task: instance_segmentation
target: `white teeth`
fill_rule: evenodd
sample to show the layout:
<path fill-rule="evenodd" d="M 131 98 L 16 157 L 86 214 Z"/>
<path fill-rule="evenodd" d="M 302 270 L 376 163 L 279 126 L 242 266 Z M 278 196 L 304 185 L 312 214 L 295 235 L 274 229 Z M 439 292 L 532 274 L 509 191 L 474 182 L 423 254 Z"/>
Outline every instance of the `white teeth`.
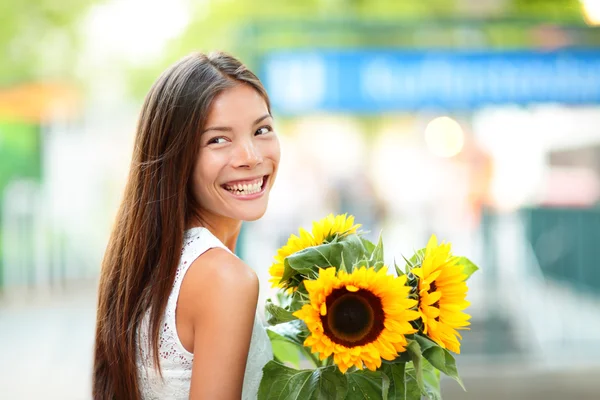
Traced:
<path fill-rule="evenodd" d="M 231 186 L 226 184 L 226 189 L 235 194 L 241 195 L 245 195 L 257 193 L 261 190 L 263 183 L 263 178 L 258 179 L 255 183 L 245 184 L 239 185 L 241 184 L 236 184 Z"/>

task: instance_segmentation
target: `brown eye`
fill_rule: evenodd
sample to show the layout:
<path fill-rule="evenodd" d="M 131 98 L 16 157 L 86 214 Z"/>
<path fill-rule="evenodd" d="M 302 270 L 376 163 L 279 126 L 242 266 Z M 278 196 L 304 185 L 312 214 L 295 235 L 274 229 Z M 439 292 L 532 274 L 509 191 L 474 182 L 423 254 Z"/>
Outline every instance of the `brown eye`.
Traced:
<path fill-rule="evenodd" d="M 272 131 L 272 127 L 267 125 L 260 128 L 254 133 L 257 135 L 264 135 Z"/>
<path fill-rule="evenodd" d="M 227 140 L 223 137 L 216 137 L 211 139 L 210 139 L 207 144 L 221 144 L 225 142 Z"/>

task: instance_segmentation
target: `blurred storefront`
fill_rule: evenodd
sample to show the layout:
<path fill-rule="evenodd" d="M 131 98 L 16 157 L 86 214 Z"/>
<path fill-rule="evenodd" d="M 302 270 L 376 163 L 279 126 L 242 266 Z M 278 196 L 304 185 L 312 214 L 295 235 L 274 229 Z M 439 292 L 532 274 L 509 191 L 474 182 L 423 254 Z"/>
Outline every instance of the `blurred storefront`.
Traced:
<path fill-rule="evenodd" d="M 65 261 L 60 259 L 64 244 L 56 242 L 58 226 L 51 224 L 52 204 L 48 194 L 53 182 L 47 178 L 50 171 L 48 161 L 53 159 L 54 155 L 47 152 L 48 132 L 56 123 L 74 119 L 79 111 L 77 90 L 71 85 L 59 83 L 28 83 L 0 90 L 0 281 L 0 294 L 7 287 L 21 288 L 25 287 L 36 288 L 41 284 L 55 283 L 62 278 L 60 274 Z"/>
<path fill-rule="evenodd" d="M 453 242 L 457 252 L 472 255 L 483 271 L 473 282 L 469 297 L 473 305 L 473 329 L 465 335 L 465 354 L 556 362 L 554 351 L 558 345 L 584 358 L 589 344 L 600 348 L 600 321 L 593 317 L 600 311 L 598 233 L 600 222 L 600 171 L 597 148 L 600 144 L 600 52 L 595 47 L 574 46 L 561 29 L 541 32 L 535 48 L 506 49 L 372 48 L 275 50 L 264 53 L 260 71 L 278 114 L 287 119 L 287 129 L 299 143 L 304 138 L 327 154 L 320 162 L 327 180 L 321 187 L 331 186 L 336 194 L 326 206 L 335 211 L 367 215 L 368 210 L 380 224 L 370 223 L 377 235 L 383 226 L 389 253 L 397 258 L 422 244 L 431 233 Z M 589 322 L 574 332 L 573 319 L 562 316 L 573 306 L 575 319 Z M 365 202 L 348 203 L 347 198 L 376 199 L 376 204 Z M 362 176 L 366 176 L 370 185 L 361 184 Z"/>

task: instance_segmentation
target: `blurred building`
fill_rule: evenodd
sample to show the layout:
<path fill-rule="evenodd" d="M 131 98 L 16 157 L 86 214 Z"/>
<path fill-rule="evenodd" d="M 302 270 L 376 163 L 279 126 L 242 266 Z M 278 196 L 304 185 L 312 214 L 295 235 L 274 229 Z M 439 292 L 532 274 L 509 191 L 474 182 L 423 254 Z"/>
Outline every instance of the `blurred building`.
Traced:
<path fill-rule="evenodd" d="M 389 263 L 424 246 L 431 232 L 452 243 L 455 252 L 473 259 L 482 269 L 469 281 L 473 328 L 465 333 L 459 367 L 470 393 L 456 392 L 452 381 L 443 389 L 448 398 L 596 398 L 600 390 L 593 378 L 581 379 L 597 372 L 600 348 L 600 148 L 600 18 L 595 0 L 313 1 L 239 0 L 232 2 L 114 0 L 102 2 L 81 2 L 63 9 L 32 1 L 25 13 L 18 2 L 8 2 L 5 11 L 11 22 L 0 26 L 0 44 L 8 43 L 0 74 L 0 323 L 14 328 L 0 331 L 0 353 L 10 355 L 10 365 L 0 357 L 0 398 L 38 398 L 56 390 L 56 398 L 87 398 L 90 372 L 80 365 L 90 363 L 95 309 L 95 285 L 105 247 L 127 175 L 137 115 L 143 95 L 164 67 L 192 50 L 227 50 L 243 59 L 263 80 L 270 95 L 283 150 L 280 171 L 265 218 L 243 226 L 237 253 L 257 271 L 261 282 L 260 303 L 275 292 L 267 284 L 271 258 L 292 233 L 329 213 L 351 213 L 374 240 L 382 232 Z M 41 389 L 15 384 L 26 374 L 39 378 Z M 39 363 L 19 362 L 14 348 L 30 348 L 28 355 Z M 77 387 L 62 377 L 80 374 Z"/>

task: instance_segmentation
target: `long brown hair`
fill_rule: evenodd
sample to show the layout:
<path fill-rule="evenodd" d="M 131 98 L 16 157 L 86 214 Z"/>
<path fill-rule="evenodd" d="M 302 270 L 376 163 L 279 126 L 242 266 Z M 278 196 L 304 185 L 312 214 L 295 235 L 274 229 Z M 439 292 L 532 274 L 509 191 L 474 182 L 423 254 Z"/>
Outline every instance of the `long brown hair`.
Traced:
<path fill-rule="evenodd" d="M 165 71 L 154 84 L 145 99 L 138 123 L 130 172 L 122 201 L 102 264 L 99 289 L 92 390 L 94 399 L 139 399 L 140 395 L 136 365 L 136 335 L 145 313 L 149 310 L 150 344 L 156 367 L 160 370 L 158 362 L 158 345 L 160 325 L 173 284 L 182 246 L 184 230 L 193 219 L 198 217 L 198 205 L 192 194 L 190 179 L 198 153 L 200 132 L 205 123 L 213 99 L 224 90 L 239 84 L 248 84 L 263 96 L 270 111 L 268 96 L 258 78 L 234 57 L 221 52 L 208 54 L 194 53 L 184 58 Z"/>

